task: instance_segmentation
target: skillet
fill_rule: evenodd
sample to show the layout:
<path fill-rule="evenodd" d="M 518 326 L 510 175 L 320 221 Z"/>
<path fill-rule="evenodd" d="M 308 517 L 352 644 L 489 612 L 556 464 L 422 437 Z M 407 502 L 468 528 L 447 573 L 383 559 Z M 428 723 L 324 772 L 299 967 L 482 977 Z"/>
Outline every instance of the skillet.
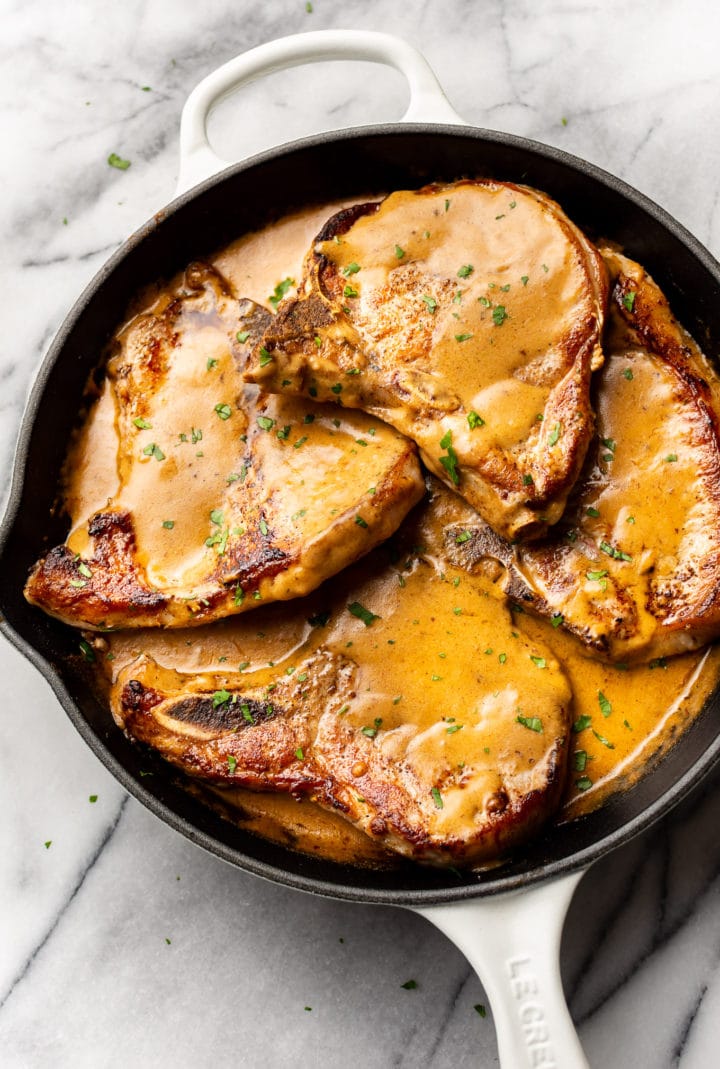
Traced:
<path fill-rule="evenodd" d="M 712 695 L 701 715 L 665 758 L 638 785 L 580 820 L 548 830 L 507 864 L 482 876 L 424 869 L 406 863 L 389 872 L 360 869 L 301 856 L 237 830 L 190 796 L 160 760 L 153 764 L 154 777 L 141 777 L 149 759 L 123 737 L 96 699 L 73 632 L 29 607 L 22 597 L 23 576 L 46 547 L 64 538 L 61 519 L 51 514 L 65 442 L 76 421 L 86 378 L 136 290 L 277 217 L 310 204 L 473 174 L 525 182 L 548 192 L 589 235 L 610 237 L 651 270 L 679 318 L 711 356 L 720 333 L 720 266 L 683 228 L 643 196 L 601 170 L 557 150 L 512 136 L 465 127 L 450 107 L 422 57 L 402 41 L 380 34 L 344 31 L 306 34 L 264 45 L 222 67 L 199 85 L 187 102 L 181 126 L 181 190 L 190 189 L 138 231 L 97 275 L 64 322 L 37 376 L 21 429 L 8 508 L 0 533 L 0 630 L 44 673 L 80 734 L 126 789 L 181 834 L 242 869 L 298 889 L 339 898 L 412 907 L 445 931 L 463 950 L 480 975 L 493 1006 L 502 1064 L 508 1069 L 534 1065 L 586 1066 L 563 999 L 557 961 L 563 917 L 577 882 L 592 862 L 650 825 L 693 788 L 718 760 L 720 743 L 716 726 L 720 692 Z M 205 131 L 209 110 L 223 95 L 260 75 L 301 63 L 336 58 L 367 59 L 396 66 L 409 80 L 412 101 L 403 123 L 341 132 L 302 140 L 228 168 L 210 149 Z"/>

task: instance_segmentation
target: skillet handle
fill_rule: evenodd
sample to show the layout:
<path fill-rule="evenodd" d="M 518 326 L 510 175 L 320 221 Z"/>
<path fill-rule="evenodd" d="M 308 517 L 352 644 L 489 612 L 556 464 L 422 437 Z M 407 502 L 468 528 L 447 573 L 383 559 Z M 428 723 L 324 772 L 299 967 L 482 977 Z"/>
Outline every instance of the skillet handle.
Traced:
<path fill-rule="evenodd" d="M 436 906 L 413 908 L 449 937 L 465 955 L 481 979 L 491 1005 L 497 1033 L 501 1069 L 589 1069 L 565 1001 L 559 967 L 559 954 L 563 923 L 574 891 L 584 871 L 526 889 L 492 897 Z"/>
<path fill-rule="evenodd" d="M 178 182 L 178 195 L 231 164 L 218 156 L 210 146 L 207 135 L 207 121 L 212 108 L 229 94 L 263 76 L 303 64 L 335 60 L 361 60 L 381 63 L 395 68 L 405 76 L 410 88 L 410 103 L 401 121 L 434 122 L 456 125 L 466 125 L 449 104 L 439 83 L 422 54 L 401 38 L 378 32 L 351 30 L 328 30 L 293 35 L 263 44 L 227 62 L 202 80 L 190 94 L 182 112 L 180 132 L 180 172 Z"/>

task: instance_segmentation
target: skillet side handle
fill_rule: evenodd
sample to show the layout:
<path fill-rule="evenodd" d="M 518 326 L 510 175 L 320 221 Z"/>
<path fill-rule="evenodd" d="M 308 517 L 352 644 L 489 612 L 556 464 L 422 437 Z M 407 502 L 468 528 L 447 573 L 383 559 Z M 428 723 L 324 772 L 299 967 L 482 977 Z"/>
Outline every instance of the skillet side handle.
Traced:
<path fill-rule="evenodd" d="M 500 1065 L 505 1069 L 589 1069 L 565 1000 L 559 968 L 559 952 L 564 919 L 576 886 L 584 873 L 580 872 L 524 890 L 494 897 L 414 909 L 448 936 L 465 955 L 481 979 L 492 1007 L 497 1033 Z"/>
<path fill-rule="evenodd" d="M 180 132 L 180 169 L 177 193 L 181 193 L 225 168 L 231 163 L 218 156 L 211 147 L 207 135 L 207 122 L 212 108 L 232 92 L 264 76 L 295 66 L 322 61 L 343 60 L 370 61 L 394 67 L 405 76 L 410 88 L 410 104 L 401 121 L 416 122 L 436 122 L 457 125 L 466 125 L 449 104 L 439 83 L 422 54 L 401 38 L 378 32 L 350 30 L 328 30 L 293 35 L 263 44 L 229 61 L 202 80 L 190 94 L 182 112 Z"/>

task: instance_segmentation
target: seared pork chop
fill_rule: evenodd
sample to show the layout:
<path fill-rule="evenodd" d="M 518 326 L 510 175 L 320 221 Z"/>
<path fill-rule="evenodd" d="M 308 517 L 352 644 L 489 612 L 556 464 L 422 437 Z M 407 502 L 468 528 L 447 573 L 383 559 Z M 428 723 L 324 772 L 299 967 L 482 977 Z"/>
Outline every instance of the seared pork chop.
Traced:
<path fill-rule="evenodd" d="M 68 544 L 53 549 L 35 567 L 25 587 L 28 600 L 68 623 L 92 629 L 199 624 L 257 606 L 262 600 L 284 600 L 305 594 L 390 535 L 424 490 L 414 446 L 392 429 L 367 415 L 265 394 L 242 380 L 248 350 L 268 325 L 270 314 L 250 301 L 237 301 L 220 274 L 199 263 L 187 269 L 184 283 L 147 313 L 135 317 L 120 337 L 109 363 L 102 395 L 67 463 L 80 467 L 81 494 L 96 500 L 97 512 L 78 514 L 79 499 L 66 502 L 74 524 Z"/>
<path fill-rule="evenodd" d="M 564 519 L 548 538 L 531 546 L 510 546 L 484 525 L 470 526 L 461 545 L 448 530 L 450 552 L 457 563 L 481 568 L 489 560 L 503 562 L 505 593 L 528 610 L 553 617 L 553 622 L 577 635 L 593 653 L 618 662 L 648 660 L 697 648 L 720 635 L 720 420 L 717 409 L 718 377 L 693 341 L 674 319 L 665 298 L 643 268 L 615 251 L 603 251 L 613 277 L 612 312 L 606 362 L 597 380 L 597 435 L 584 472 Z"/>
<path fill-rule="evenodd" d="M 570 726 L 571 694 L 553 653 L 514 630 L 510 614 L 484 577 L 472 577 L 446 563 L 442 528 L 474 514 L 463 502 L 436 483 L 430 503 L 421 505 L 403 525 L 401 538 L 376 551 L 308 599 L 187 634 L 191 647 L 170 646 L 160 633 L 110 635 L 111 706 L 116 719 L 132 737 L 149 744 L 182 770 L 212 783 L 306 796 L 338 813 L 390 849 L 422 862 L 468 864 L 503 852 L 533 832 L 557 807 L 563 785 Z"/>
<path fill-rule="evenodd" d="M 286 300 L 255 349 L 248 373 L 251 380 L 272 391 L 316 397 L 374 413 L 416 441 L 428 468 L 471 503 L 497 532 L 511 539 L 537 537 L 560 518 L 592 437 L 593 420 L 589 399 L 591 371 L 602 363 L 600 339 L 607 293 L 605 270 L 597 251 L 549 197 L 529 188 L 485 179 L 393 193 L 380 202 L 363 204 L 340 212 L 327 223 L 307 258 L 299 295 Z"/>

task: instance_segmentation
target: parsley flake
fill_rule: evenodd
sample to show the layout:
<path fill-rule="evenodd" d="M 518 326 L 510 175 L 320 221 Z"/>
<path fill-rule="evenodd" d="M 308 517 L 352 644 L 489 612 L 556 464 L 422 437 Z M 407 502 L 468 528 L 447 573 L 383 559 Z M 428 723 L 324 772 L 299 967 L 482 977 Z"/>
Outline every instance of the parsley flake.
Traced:
<path fill-rule="evenodd" d="M 269 303 L 276 309 L 279 303 L 291 287 L 295 285 L 294 279 L 287 277 L 275 286 L 273 295 L 269 296 L 268 299 Z"/>
<path fill-rule="evenodd" d="M 516 715 L 516 722 L 520 724 L 524 727 L 537 733 L 543 733 L 543 728 L 541 719 L 537 717 L 531 717 L 527 718 L 521 715 Z"/>
<path fill-rule="evenodd" d="M 460 475 L 458 469 L 458 456 L 452 444 L 452 433 L 449 429 L 440 441 L 440 448 L 447 451 L 447 455 L 438 457 L 441 465 L 442 465 L 454 485 L 459 485 L 460 481 Z"/>
<path fill-rule="evenodd" d="M 381 618 L 369 610 L 359 602 L 356 601 L 347 605 L 349 613 L 362 621 L 366 627 L 370 627 L 374 621 Z"/>

